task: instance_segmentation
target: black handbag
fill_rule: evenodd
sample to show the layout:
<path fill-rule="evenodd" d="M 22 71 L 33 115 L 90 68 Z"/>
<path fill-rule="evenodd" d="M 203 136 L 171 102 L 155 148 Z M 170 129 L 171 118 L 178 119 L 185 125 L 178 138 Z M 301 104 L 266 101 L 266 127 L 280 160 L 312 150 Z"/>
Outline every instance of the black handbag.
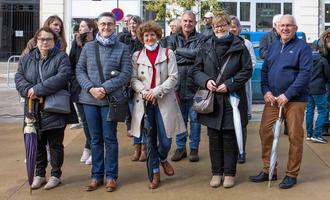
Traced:
<path fill-rule="evenodd" d="M 211 91 L 207 89 L 198 89 L 194 96 L 193 101 L 192 109 L 196 112 L 201 114 L 205 114 L 212 113 L 214 109 L 214 93 Z M 220 72 L 216 80 L 216 84 L 219 84 L 220 79 L 230 59 L 232 54 L 230 54 L 222 67 Z"/>
<path fill-rule="evenodd" d="M 122 93 L 122 98 L 119 99 L 114 96 L 107 95 L 106 97 L 109 103 L 109 110 L 107 116 L 107 121 L 116 122 L 124 122 L 126 118 L 128 111 L 128 95 L 127 93 L 126 86 L 123 86 L 121 93 Z M 105 81 L 105 80 L 101 63 L 100 59 L 99 48 L 98 44 L 97 43 L 95 44 L 96 58 L 97 66 L 101 82 L 102 83 L 106 82 Z"/>
<path fill-rule="evenodd" d="M 66 114 L 67 114 L 71 113 L 70 98 L 71 95 L 69 91 L 62 89 L 55 93 L 47 96 L 45 98 L 43 110 L 47 112 Z M 38 68 L 39 75 L 42 82 L 44 81 L 41 69 L 41 65 L 39 65 Z"/>

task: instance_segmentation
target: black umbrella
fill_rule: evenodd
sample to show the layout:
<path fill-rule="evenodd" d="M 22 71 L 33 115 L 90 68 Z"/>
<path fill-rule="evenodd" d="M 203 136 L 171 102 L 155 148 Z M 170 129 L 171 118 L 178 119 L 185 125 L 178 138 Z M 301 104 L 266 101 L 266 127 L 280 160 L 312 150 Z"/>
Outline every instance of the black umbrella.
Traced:
<path fill-rule="evenodd" d="M 151 145 L 151 138 L 150 136 L 152 128 L 148 118 L 147 109 L 146 110 L 147 104 L 148 103 L 144 101 L 144 111 L 143 122 L 143 126 L 142 131 L 145 136 L 146 141 L 147 157 L 146 165 L 147 165 L 148 178 L 150 182 L 153 180 L 153 163 L 151 153 L 151 147 L 148 145 Z"/>

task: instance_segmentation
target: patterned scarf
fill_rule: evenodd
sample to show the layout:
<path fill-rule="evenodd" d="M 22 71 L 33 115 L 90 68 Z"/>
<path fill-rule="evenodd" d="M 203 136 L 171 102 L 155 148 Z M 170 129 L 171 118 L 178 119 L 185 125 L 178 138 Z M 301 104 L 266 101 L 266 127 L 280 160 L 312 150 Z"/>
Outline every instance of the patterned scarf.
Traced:
<path fill-rule="evenodd" d="M 96 36 L 96 40 L 102 44 L 103 46 L 107 46 L 114 45 L 116 43 L 117 39 L 117 34 L 115 33 L 113 33 L 107 38 L 102 37 L 99 32 L 98 32 Z"/>

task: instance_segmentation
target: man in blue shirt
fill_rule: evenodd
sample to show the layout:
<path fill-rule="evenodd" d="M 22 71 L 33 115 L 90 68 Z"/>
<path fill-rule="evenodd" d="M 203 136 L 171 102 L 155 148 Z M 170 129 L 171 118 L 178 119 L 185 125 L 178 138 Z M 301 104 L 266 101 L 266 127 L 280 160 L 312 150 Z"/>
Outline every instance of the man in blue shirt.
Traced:
<path fill-rule="evenodd" d="M 294 17 L 290 15 L 285 15 L 280 18 L 279 26 L 281 39 L 276 41 L 269 46 L 264 64 L 261 71 L 261 86 L 264 96 L 265 104 L 259 130 L 262 146 L 262 151 L 263 169 L 257 176 L 250 176 L 250 180 L 254 182 L 259 182 L 268 181 L 269 168 L 273 137 L 273 127 L 279 112 L 279 107 L 283 106 L 283 115 L 286 119 L 288 124 L 288 133 L 290 145 L 289 150 L 289 157 L 287 166 L 286 175 L 283 180 L 279 185 L 282 189 L 290 188 L 296 184 L 302 158 L 303 150 L 304 131 L 303 127 L 304 117 L 304 113 L 308 98 L 308 86 L 311 76 L 311 71 L 313 63 L 311 48 L 304 41 L 297 38 L 295 34 L 298 28 Z M 275 167 L 274 175 L 271 180 L 277 180 L 277 172 Z"/>

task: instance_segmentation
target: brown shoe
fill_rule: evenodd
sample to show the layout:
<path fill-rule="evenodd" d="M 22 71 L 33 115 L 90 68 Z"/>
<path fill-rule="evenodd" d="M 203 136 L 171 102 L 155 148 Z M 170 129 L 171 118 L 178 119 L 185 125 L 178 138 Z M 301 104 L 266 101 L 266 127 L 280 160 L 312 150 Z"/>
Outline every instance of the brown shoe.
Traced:
<path fill-rule="evenodd" d="M 147 158 L 146 147 L 145 143 L 144 145 L 143 143 L 141 146 L 141 153 L 139 159 L 140 162 L 145 162 Z"/>
<path fill-rule="evenodd" d="M 109 181 L 108 179 L 105 187 L 107 192 L 112 192 L 116 190 L 117 186 L 116 181 L 112 179 L 109 179 Z"/>
<path fill-rule="evenodd" d="M 153 179 L 151 183 L 150 181 L 149 188 L 150 189 L 155 189 L 159 186 L 160 182 L 160 173 L 154 173 L 153 175 Z"/>
<path fill-rule="evenodd" d="M 91 183 L 89 185 L 85 186 L 85 191 L 93 191 L 97 189 L 98 187 L 103 185 L 103 180 L 100 180 L 92 179 Z"/>
<path fill-rule="evenodd" d="M 167 161 L 163 162 L 161 162 L 161 164 L 164 170 L 164 173 L 168 176 L 173 176 L 174 174 L 174 170 L 170 163 Z"/>
<path fill-rule="evenodd" d="M 140 157 L 141 153 L 141 144 L 135 144 L 134 147 L 134 153 L 131 159 L 131 161 L 138 161 Z"/>

